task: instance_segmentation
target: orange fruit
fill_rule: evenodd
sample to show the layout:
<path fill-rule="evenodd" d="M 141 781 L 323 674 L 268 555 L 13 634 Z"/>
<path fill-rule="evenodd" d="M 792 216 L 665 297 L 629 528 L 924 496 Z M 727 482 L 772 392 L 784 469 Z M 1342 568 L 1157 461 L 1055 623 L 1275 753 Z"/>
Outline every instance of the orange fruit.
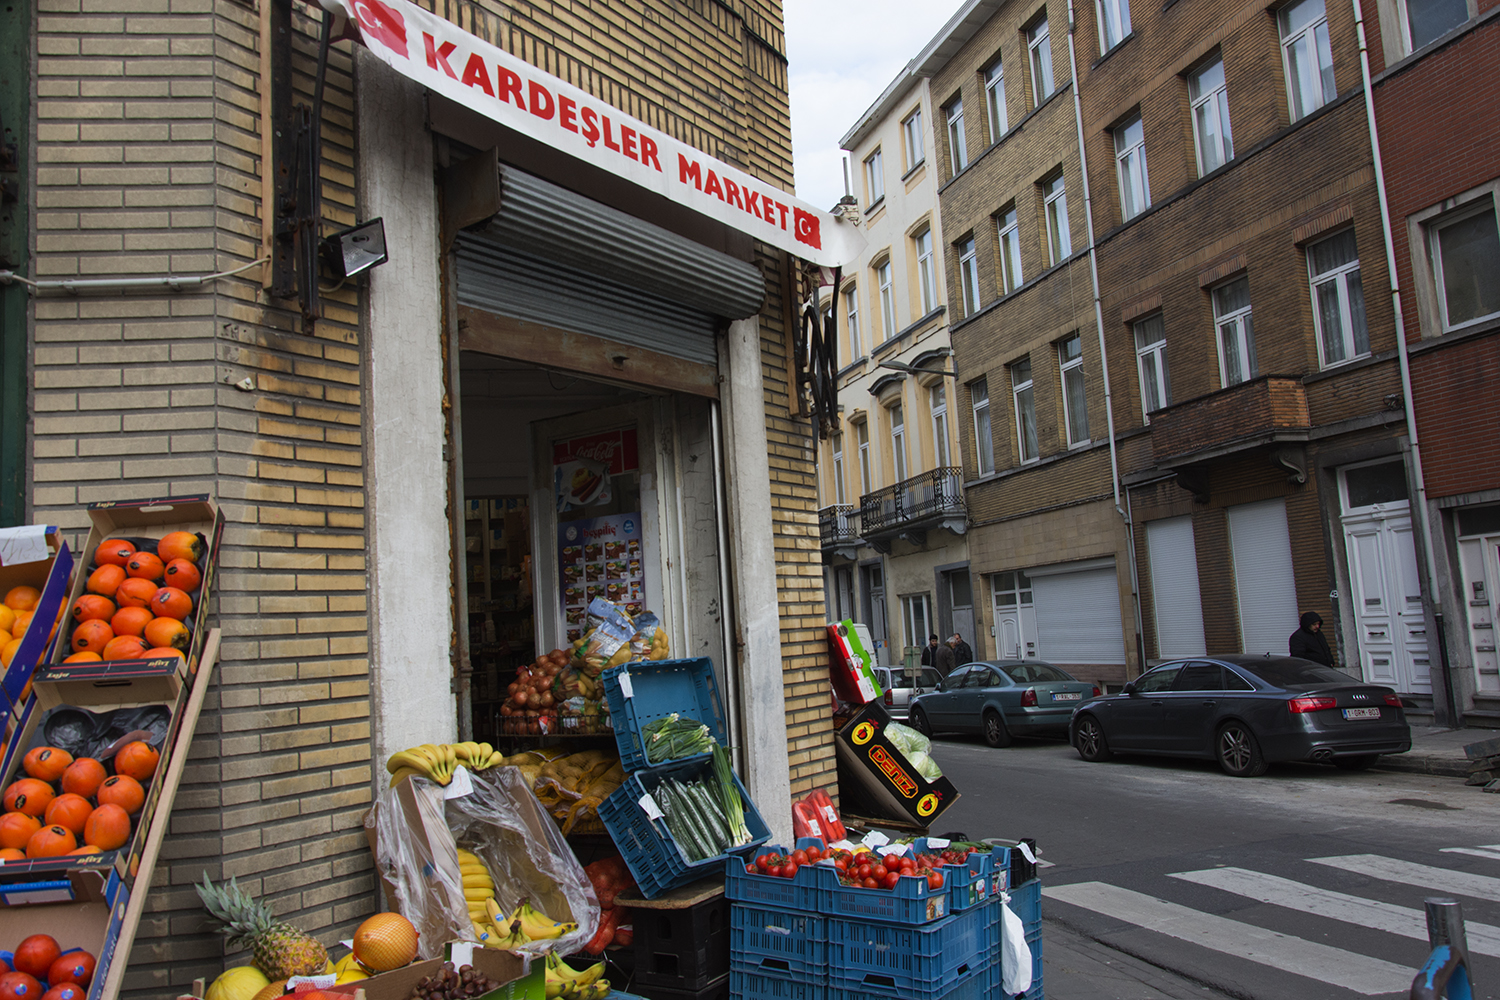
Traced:
<path fill-rule="evenodd" d="M 99 786 L 96 797 L 100 806 L 111 804 L 117 805 L 132 815 L 140 810 L 144 803 L 145 794 L 141 784 L 135 779 L 127 775 L 117 775 L 107 779 Z"/>
<path fill-rule="evenodd" d="M 23 637 L 34 617 L 34 612 L 30 611 L 22 611 L 16 613 L 13 628 L 11 631 L 13 638 L 19 638 Z"/>
<path fill-rule="evenodd" d="M 185 619 L 192 613 L 193 605 L 191 597 L 180 589 L 168 586 L 158 589 L 147 606 L 160 617 L 174 618 L 180 621 Z"/>
<path fill-rule="evenodd" d="M 30 836 L 40 829 L 41 823 L 36 817 L 20 812 L 9 812 L 0 817 L 0 847 L 19 850 L 23 849 Z"/>
<path fill-rule="evenodd" d="M 82 652 L 74 653 L 63 659 L 62 663 L 85 663 L 102 662 L 103 658 L 100 654 L 90 651 L 84 651 Z"/>
<path fill-rule="evenodd" d="M 74 631 L 70 645 L 74 652 L 94 652 L 102 654 L 104 649 L 116 637 L 109 622 L 94 619 L 81 623 Z"/>
<path fill-rule="evenodd" d="M 3 604 L 14 611 L 29 611 L 34 610 L 41 595 L 37 588 L 26 585 L 21 585 L 12 588 L 7 592 Z"/>
<path fill-rule="evenodd" d="M 5 848 L 0 848 L 0 864 L 13 861 L 23 861 L 26 859 L 23 849 L 11 848 L 7 847 Z"/>
<path fill-rule="evenodd" d="M 76 838 L 72 831 L 60 825 L 50 825 L 43 827 L 29 839 L 25 851 L 27 857 L 32 859 L 62 856 L 68 854 L 78 846 Z"/>
<path fill-rule="evenodd" d="M 128 841 L 131 830 L 131 822 L 129 816 L 123 808 L 116 804 L 105 803 L 101 805 L 89 816 L 85 827 L 84 838 L 88 844 L 95 845 L 104 850 L 112 850 L 122 846 Z"/>
<path fill-rule="evenodd" d="M 142 636 L 148 624 L 154 620 L 151 612 L 143 607 L 124 607 L 115 613 L 110 620 L 111 627 L 116 636 Z"/>
<path fill-rule="evenodd" d="M 86 587 L 88 592 L 112 598 L 126 578 L 126 572 L 123 567 L 112 564 L 105 564 L 93 571 L 87 580 Z"/>
<path fill-rule="evenodd" d="M 2 603 L 0 603 L 0 629 L 9 632 L 13 632 L 16 613 L 15 611 Z"/>
<path fill-rule="evenodd" d="M 94 563 L 98 566 L 109 564 L 117 565 L 123 568 L 131 556 L 135 554 L 137 550 L 134 544 L 124 539 L 107 539 L 99 545 L 95 552 Z"/>
<path fill-rule="evenodd" d="M 61 783 L 64 792 L 76 794 L 88 798 L 93 797 L 106 777 L 106 772 L 102 764 L 96 759 L 85 757 L 75 759 L 62 774 Z"/>
<path fill-rule="evenodd" d="M 62 826 L 71 831 L 76 837 L 83 835 L 86 823 L 95 809 L 85 797 L 72 793 L 64 793 L 49 803 L 45 812 L 45 822 L 49 825 Z"/>
<path fill-rule="evenodd" d="M 10 631 L 0 630 L 0 648 L 11 641 L 15 638 Z"/>
<path fill-rule="evenodd" d="M 175 559 L 185 559 L 195 564 L 201 559 L 204 551 L 204 544 L 197 534 L 184 531 L 176 531 L 165 535 L 157 544 L 157 555 L 165 562 L 170 562 Z"/>
<path fill-rule="evenodd" d="M 201 575 L 196 565 L 188 560 L 179 558 L 173 560 L 165 566 L 165 583 L 169 585 L 190 593 L 196 589 L 201 581 Z"/>
<path fill-rule="evenodd" d="M 163 561 L 154 553 L 138 552 L 127 561 L 125 569 L 128 576 L 138 578 L 146 579 L 158 582 L 162 579 L 165 569 Z"/>
<path fill-rule="evenodd" d="M 132 741 L 118 751 L 113 762 L 115 772 L 119 775 L 127 775 L 143 783 L 150 780 L 156 770 L 160 756 L 159 752 L 143 741 Z"/>
<path fill-rule="evenodd" d="M 75 601 L 73 609 L 73 617 L 76 622 L 82 622 L 92 620 L 100 620 L 109 621 L 117 611 L 116 605 L 111 599 L 97 594 L 83 594 Z"/>
<path fill-rule="evenodd" d="M 42 817 L 46 807 L 54 797 L 53 789 L 48 783 L 32 778 L 23 778 L 14 782 L 5 789 L 3 796 L 3 803 L 6 811 L 22 812 L 33 817 Z"/>
<path fill-rule="evenodd" d="M 137 578 L 127 578 L 120 584 L 115 595 L 116 602 L 122 607 L 146 607 L 159 588 L 153 581 Z"/>
<path fill-rule="evenodd" d="M 22 643 L 21 638 L 15 638 L 0 648 L 0 667 L 8 668 L 11 664 Z"/>
<path fill-rule="evenodd" d="M 148 647 L 140 637 L 127 635 L 114 637 L 107 643 L 101 651 L 101 655 L 105 661 L 136 659 L 142 658 Z"/>
<path fill-rule="evenodd" d="M 167 647 L 185 651 L 191 643 L 191 635 L 183 622 L 175 618 L 162 617 L 151 619 L 142 632 L 144 639 L 154 647 Z"/>
<path fill-rule="evenodd" d="M 73 763 L 73 756 L 65 750 L 49 746 L 35 747 L 26 753 L 23 759 L 23 768 L 30 777 L 47 782 L 54 782 L 58 780 L 69 765 Z"/>

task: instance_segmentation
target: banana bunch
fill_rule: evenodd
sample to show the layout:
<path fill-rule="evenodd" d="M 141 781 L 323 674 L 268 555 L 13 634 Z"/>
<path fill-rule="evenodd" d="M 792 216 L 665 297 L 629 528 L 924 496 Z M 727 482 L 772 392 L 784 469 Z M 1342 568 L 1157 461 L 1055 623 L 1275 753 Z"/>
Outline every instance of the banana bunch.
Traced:
<path fill-rule="evenodd" d="M 485 865 L 472 852 L 459 848 L 457 852 L 466 905 L 478 939 L 482 942 L 493 936 L 494 928 L 490 925 L 486 902 L 494 898 L 495 886 L 493 880 Z"/>
<path fill-rule="evenodd" d="M 531 942 L 556 939 L 577 929 L 578 925 L 574 922 L 558 922 L 531 906 L 528 900 L 524 898 L 512 914 L 504 915 L 494 897 L 490 896 L 484 902 L 486 913 L 494 929 L 497 940 L 484 940 L 486 947 L 508 950 L 514 950 Z"/>
<path fill-rule="evenodd" d="M 421 776 L 447 786 L 457 766 L 463 766 L 472 771 L 486 770 L 503 764 L 506 758 L 489 744 L 470 741 L 464 743 L 439 745 L 427 744 L 398 752 L 389 759 L 386 766 L 392 776 L 391 787 L 407 776 Z"/>
<path fill-rule="evenodd" d="M 606 964 L 602 961 L 581 972 L 575 970 L 558 957 L 554 951 L 546 956 L 545 986 L 547 1000 L 599 1000 L 611 992 L 610 982 L 602 977 Z"/>
<path fill-rule="evenodd" d="M 488 742 L 480 743 L 470 741 L 451 745 L 458 762 L 472 771 L 481 771 L 505 764 L 505 756 L 493 748 Z"/>

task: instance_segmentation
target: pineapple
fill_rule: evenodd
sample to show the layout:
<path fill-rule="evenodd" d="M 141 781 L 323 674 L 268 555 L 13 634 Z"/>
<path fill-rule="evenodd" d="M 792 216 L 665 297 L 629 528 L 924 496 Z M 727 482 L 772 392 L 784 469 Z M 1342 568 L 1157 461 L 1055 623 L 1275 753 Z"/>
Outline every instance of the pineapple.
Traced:
<path fill-rule="evenodd" d="M 322 974 L 329 965 L 327 950 L 313 938 L 288 923 L 278 920 L 267 906 L 251 898 L 238 888 L 236 880 L 232 878 L 227 886 L 214 887 L 205 872 L 204 884 L 195 887 L 205 908 L 224 925 L 220 930 L 230 945 L 249 943 L 253 951 L 253 962 L 270 980 L 285 979 L 292 976 Z"/>

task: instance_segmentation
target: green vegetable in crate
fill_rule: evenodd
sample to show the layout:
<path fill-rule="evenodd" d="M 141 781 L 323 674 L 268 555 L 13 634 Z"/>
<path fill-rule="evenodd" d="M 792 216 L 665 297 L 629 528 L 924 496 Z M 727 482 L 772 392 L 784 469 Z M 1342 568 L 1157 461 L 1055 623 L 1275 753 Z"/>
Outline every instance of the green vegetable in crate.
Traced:
<path fill-rule="evenodd" d="M 731 849 L 749 843 L 752 838 L 744 821 L 743 806 L 729 765 L 727 752 L 714 742 L 712 768 L 697 779 L 685 781 L 667 778 L 658 784 L 653 794 L 667 827 L 685 860 L 692 863 L 719 856 Z"/>
<path fill-rule="evenodd" d="M 648 763 L 653 765 L 668 761 L 710 752 L 716 743 L 707 726 L 695 720 L 682 718 L 679 713 L 672 713 L 647 724 L 642 731 Z"/>
<path fill-rule="evenodd" d="M 727 753 L 722 746 L 715 744 L 712 751 L 719 801 L 729 834 L 731 846 L 741 846 L 750 842 L 752 838 L 745 823 L 742 805 L 729 763 Z"/>

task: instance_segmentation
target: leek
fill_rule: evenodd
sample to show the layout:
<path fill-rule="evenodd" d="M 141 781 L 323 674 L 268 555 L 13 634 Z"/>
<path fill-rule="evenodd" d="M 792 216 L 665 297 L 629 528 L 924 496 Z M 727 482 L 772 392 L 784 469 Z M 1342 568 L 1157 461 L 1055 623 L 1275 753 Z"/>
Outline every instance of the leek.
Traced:
<path fill-rule="evenodd" d="M 752 839 L 744 820 L 742 805 L 725 749 L 715 741 L 712 752 L 713 764 L 718 784 L 718 794 L 727 822 L 727 831 L 730 835 L 730 847 L 747 845 Z"/>

